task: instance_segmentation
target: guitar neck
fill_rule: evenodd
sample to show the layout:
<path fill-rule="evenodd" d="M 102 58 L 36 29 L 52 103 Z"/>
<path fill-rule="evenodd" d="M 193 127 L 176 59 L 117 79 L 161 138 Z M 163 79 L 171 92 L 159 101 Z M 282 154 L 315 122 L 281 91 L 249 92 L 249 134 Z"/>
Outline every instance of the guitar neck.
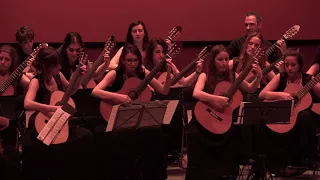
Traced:
<path fill-rule="evenodd" d="M 196 59 L 191 62 L 191 63 L 186 66 L 188 67 L 186 67 L 175 76 L 173 78 L 171 82 L 171 85 L 175 85 L 183 76 L 193 68 L 196 66 L 196 62 L 200 59 L 199 58 L 198 56 Z"/>
<path fill-rule="evenodd" d="M 17 80 L 20 75 L 21 75 L 23 71 L 28 65 L 27 63 L 28 61 L 31 57 L 29 54 L 29 57 L 20 64 L 16 70 L 15 68 L 15 70 L 8 78 L 0 87 L 0 94 L 2 94 L 13 82 Z"/>
<path fill-rule="evenodd" d="M 265 67 L 262 71 L 262 75 L 263 77 L 267 75 L 268 73 L 272 71 L 275 66 L 278 62 L 282 61 L 282 58 L 279 59 L 272 63 L 267 67 Z M 256 78 L 256 75 L 255 75 L 251 77 L 246 81 L 250 83 Z"/>
<path fill-rule="evenodd" d="M 79 87 L 75 87 L 77 81 L 81 74 L 81 70 L 79 66 L 73 74 L 72 78 L 69 83 L 69 85 L 67 89 L 64 94 L 60 103 L 62 104 L 60 105 L 63 105 L 67 103 L 71 95 L 71 93 L 74 88 L 78 88 Z"/>
<path fill-rule="evenodd" d="M 103 62 L 103 58 L 104 50 L 103 51 L 99 56 L 96 61 L 92 64 L 92 66 L 84 76 L 81 81 L 81 85 L 84 86 L 86 86 L 93 76 L 95 72 L 98 68 Z"/>
<path fill-rule="evenodd" d="M 135 90 L 135 91 L 139 96 L 142 92 L 147 86 L 151 81 L 164 66 L 166 63 L 166 59 L 164 58 L 158 65 L 154 67 L 147 77 L 144 78 L 144 79 Z M 132 97 L 131 97 L 129 98 L 134 98 Z"/>
<path fill-rule="evenodd" d="M 296 97 L 299 99 L 300 99 L 308 93 L 316 84 L 320 82 L 320 73 L 319 73 L 311 80 L 302 88 L 296 93 L 293 95 Z"/>
<path fill-rule="evenodd" d="M 239 76 L 228 90 L 225 94 L 227 97 L 232 98 L 233 96 L 239 88 L 240 86 L 240 85 L 249 73 L 251 71 L 252 65 L 249 63 L 242 72 L 241 72 Z"/>

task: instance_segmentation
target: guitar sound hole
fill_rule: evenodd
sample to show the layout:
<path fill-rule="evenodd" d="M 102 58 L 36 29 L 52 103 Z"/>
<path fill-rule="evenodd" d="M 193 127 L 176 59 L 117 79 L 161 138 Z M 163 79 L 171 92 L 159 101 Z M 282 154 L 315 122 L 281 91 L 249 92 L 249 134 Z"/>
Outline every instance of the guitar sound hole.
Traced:
<path fill-rule="evenodd" d="M 43 122 L 48 123 L 48 120 L 46 120 Z"/>

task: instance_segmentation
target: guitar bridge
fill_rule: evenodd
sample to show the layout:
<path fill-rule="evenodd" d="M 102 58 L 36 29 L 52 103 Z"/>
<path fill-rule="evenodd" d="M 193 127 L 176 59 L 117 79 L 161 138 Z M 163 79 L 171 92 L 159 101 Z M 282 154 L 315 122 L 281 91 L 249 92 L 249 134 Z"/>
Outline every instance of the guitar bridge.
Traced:
<path fill-rule="evenodd" d="M 210 114 L 219 121 L 222 122 L 223 120 L 221 117 L 214 113 L 211 109 L 207 108 L 206 107 L 206 111 L 210 113 L 208 114 Z"/>

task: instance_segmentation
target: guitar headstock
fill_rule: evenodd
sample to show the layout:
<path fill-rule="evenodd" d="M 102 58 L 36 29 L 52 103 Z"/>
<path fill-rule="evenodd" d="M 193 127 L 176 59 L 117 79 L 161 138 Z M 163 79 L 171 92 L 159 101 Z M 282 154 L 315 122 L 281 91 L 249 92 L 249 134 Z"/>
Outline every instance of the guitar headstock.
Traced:
<path fill-rule="evenodd" d="M 170 49 L 169 50 L 167 54 L 166 55 L 167 57 L 171 59 L 173 58 L 178 54 L 179 54 L 182 48 L 182 43 L 174 43 Z"/>
<path fill-rule="evenodd" d="M 81 52 L 80 52 L 78 56 L 80 57 L 78 57 L 79 61 L 79 65 L 78 68 L 79 68 L 85 64 L 86 64 L 86 63 L 88 59 L 87 60 L 88 55 L 83 51 Z"/>
<path fill-rule="evenodd" d="M 254 61 L 258 61 L 259 63 L 259 59 L 260 59 L 265 56 L 265 51 L 263 51 L 261 47 L 258 47 L 255 51 L 253 57 L 253 59 Z"/>
<path fill-rule="evenodd" d="M 46 47 L 48 47 L 48 44 L 46 43 L 42 43 L 38 45 L 33 51 L 30 55 L 33 57 L 35 57 L 41 48 Z"/>
<path fill-rule="evenodd" d="M 169 33 L 169 34 L 167 38 L 168 39 L 171 41 L 173 41 L 182 31 L 182 27 L 180 26 L 175 26 Z"/>
<path fill-rule="evenodd" d="M 106 51 L 110 51 L 108 52 L 112 51 L 112 49 L 116 46 L 116 42 L 117 43 L 114 35 L 112 35 L 105 44 L 104 49 Z"/>
<path fill-rule="evenodd" d="M 199 59 L 204 59 L 210 54 L 212 47 L 213 46 L 209 45 L 204 48 L 202 50 L 198 55 Z"/>
<path fill-rule="evenodd" d="M 300 25 L 295 25 L 288 30 L 286 32 L 283 36 L 284 39 L 286 40 L 291 38 L 296 35 L 299 31 L 300 29 Z"/>

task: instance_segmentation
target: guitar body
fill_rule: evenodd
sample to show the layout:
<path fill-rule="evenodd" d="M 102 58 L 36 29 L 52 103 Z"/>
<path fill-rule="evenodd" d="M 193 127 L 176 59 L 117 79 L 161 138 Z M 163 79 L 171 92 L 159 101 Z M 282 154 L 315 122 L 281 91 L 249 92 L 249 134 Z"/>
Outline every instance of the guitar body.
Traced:
<path fill-rule="evenodd" d="M 162 84 L 164 84 L 166 80 L 167 72 L 163 72 L 159 77 L 157 80 Z M 177 83 L 171 86 L 172 87 L 180 87 L 181 86 L 178 81 Z M 173 76 L 175 75 L 171 74 L 171 78 L 175 77 Z"/>
<path fill-rule="evenodd" d="M 5 89 L 1 94 L 1 96 L 13 96 L 15 91 L 14 92 L 14 87 L 11 85 L 9 85 L 8 88 Z M 1 78 L 0 80 L 0 84 L 1 86 L 4 82 L 5 84 L 5 81 L 9 78 Z"/>
<path fill-rule="evenodd" d="M 63 127 L 60 132 L 53 141 L 52 144 L 60 144 L 66 142 L 68 138 L 69 134 L 69 129 L 68 122 L 66 122 L 66 123 Z M 40 133 L 46 124 L 46 123 L 50 118 L 43 114 L 44 113 L 39 112 L 35 118 L 35 126 L 38 133 Z M 64 92 L 60 91 L 56 91 L 52 93 L 50 99 L 50 105 L 56 105 L 62 98 L 64 94 Z M 70 98 L 69 97 L 68 104 L 70 105 L 74 108 L 75 108 L 75 104 L 73 100 Z"/>
<path fill-rule="evenodd" d="M 216 110 L 212 104 L 211 103 L 211 102 L 206 103 L 199 101 L 196 105 L 194 109 L 195 115 L 197 120 L 203 127 L 209 131 L 214 134 L 223 134 L 227 132 L 230 128 L 232 124 L 232 120 L 233 110 L 238 107 L 239 107 L 243 99 L 242 93 L 238 90 L 237 90 L 233 97 L 230 100 L 230 104 L 221 111 Z M 232 84 L 228 82 L 225 81 L 218 83 L 213 94 L 216 95 L 220 95 L 224 93 L 230 88 Z M 219 120 L 210 113 L 209 113 L 207 109 L 211 109 L 212 113 L 216 115 L 222 119 L 221 121 Z"/>
<path fill-rule="evenodd" d="M 306 95 L 301 98 L 298 102 L 294 104 L 292 112 L 290 119 L 290 123 L 288 124 L 267 124 L 266 126 L 272 130 L 273 131 L 279 133 L 284 133 L 288 132 L 293 128 L 296 123 L 299 112 L 300 112 L 306 109 L 310 106 L 312 102 L 312 98 L 309 92 Z M 293 84 L 288 84 L 284 91 L 284 92 L 288 93 L 293 94 L 299 91 L 302 87 L 301 85 L 292 83 Z"/>
<path fill-rule="evenodd" d="M 315 113 L 320 115 L 320 103 L 313 103 L 312 108 L 311 110 Z"/>
<path fill-rule="evenodd" d="M 141 81 L 139 78 L 133 77 L 131 78 L 129 78 L 125 81 L 123 86 L 122 89 L 115 93 L 130 95 L 129 94 L 133 91 L 134 91 L 137 86 L 138 85 L 142 82 Z M 109 121 L 110 113 L 111 115 L 112 107 L 113 103 L 108 102 L 104 101 L 101 101 L 100 106 L 100 110 L 101 114 L 106 121 Z M 152 92 L 149 88 L 145 88 L 137 99 L 133 99 L 133 100 L 138 101 L 150 101 L 152 97 Z"/>

